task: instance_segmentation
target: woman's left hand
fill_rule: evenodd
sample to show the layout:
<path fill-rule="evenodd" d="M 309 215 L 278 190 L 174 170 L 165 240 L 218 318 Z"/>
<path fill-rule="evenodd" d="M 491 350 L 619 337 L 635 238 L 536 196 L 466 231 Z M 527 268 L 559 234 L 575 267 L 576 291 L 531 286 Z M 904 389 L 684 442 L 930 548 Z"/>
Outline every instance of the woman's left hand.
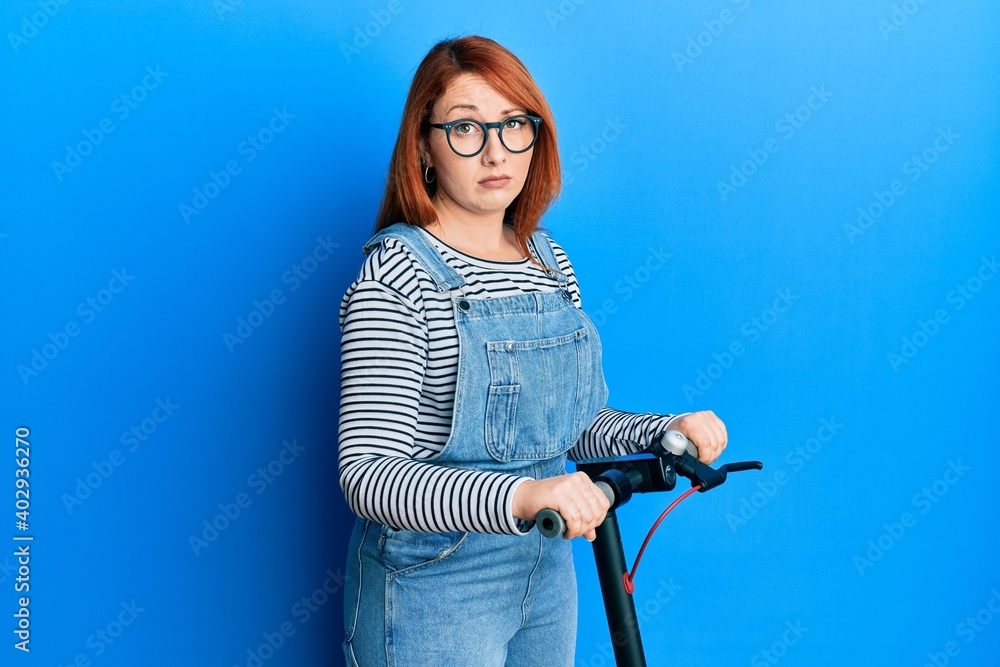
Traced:
<path fill-rule="evenodd" d="M 727 445 L 727 432 L 724 424 L 711 410 L 690 413 L 670 422 L 669 428 L 681 432 L 691 440 L 698 448 L 698 458 L 702 463 L 710 464 L 718 458 Z"/>

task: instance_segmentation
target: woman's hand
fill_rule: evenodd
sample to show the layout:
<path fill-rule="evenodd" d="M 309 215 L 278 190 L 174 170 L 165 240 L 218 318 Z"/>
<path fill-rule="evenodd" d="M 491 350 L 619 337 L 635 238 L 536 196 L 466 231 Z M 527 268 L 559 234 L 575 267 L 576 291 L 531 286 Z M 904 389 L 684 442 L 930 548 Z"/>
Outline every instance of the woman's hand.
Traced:
<path fill-rule="evenodd" d="M 710 464 L 718 458 L 727 445 L 727 433 L 724 423 L 711 411 L 692 412 L 670 422 L 669 429 L 681 432 L 691 440 L 698 448 L 698 458 L 702 463 Z"/>
<path fill-rule="evenodd" d="M 610 505 L 606 496 L 590 479 L 586 473 L 580 471 L 538 480 L 525 481 L 516 489 L 512 504 L 513 517 L 525 520 L 534 520 L 538 512 L 547 508 L 557 510 L 566 522 L 565 539 L 571 539 L 584 535 L 589 542 L 597 538 L 595 528 L 603 522 Z"/>

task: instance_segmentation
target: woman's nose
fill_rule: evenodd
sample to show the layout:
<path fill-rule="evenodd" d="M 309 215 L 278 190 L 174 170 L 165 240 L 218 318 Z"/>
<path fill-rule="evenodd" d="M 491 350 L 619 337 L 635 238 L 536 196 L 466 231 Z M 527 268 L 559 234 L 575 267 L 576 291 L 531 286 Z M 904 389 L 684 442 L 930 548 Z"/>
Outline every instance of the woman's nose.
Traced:
<path fill-rule="evenodd" d="M 500 128 L 490 128 L 487 132 L 487 143 L 483 151 L 484 160 L 488 159 L 494 164 L 500 164 L 506 161 L 506 150 L 500 140 L 499 134 Z"/>

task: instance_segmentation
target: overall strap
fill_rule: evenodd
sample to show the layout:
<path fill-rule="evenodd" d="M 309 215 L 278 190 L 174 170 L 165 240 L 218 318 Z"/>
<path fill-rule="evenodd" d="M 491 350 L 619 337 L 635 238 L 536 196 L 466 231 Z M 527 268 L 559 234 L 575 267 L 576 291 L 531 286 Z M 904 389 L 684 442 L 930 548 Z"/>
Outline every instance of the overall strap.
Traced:
<path fill-rule="evenodd" d="M 450 291 L 465 284 L 465 278 L 444 261 L 437 249 L 433 247 L 425 236 L 426 232 L 409 223 L 400 221 L 383 229 L 377 233 L 363 245 L 362 249 L 367 256 L 380 242 L 384 237 L 391 237 L 402 241 L 407 248 L 417 259 L 420 264 L 436 283 L 438 291 L 443 292 Z"/>
<path fill-rule="evenodd" d="M 558 280 L 560 287 L 565 287 L 568 283 L 568 276 L 560 270 L 559 265 L 552 246 L 549 241 L 549 236 L 541 230 L 536 230 L 531 237 L 536 250 L 542 263 L 550 269 L 553 276 Z"/>

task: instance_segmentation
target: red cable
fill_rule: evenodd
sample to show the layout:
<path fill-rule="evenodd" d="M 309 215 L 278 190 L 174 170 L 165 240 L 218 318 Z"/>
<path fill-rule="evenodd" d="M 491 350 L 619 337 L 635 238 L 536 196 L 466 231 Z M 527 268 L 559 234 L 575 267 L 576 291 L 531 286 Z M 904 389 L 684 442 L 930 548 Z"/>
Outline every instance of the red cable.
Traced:
<path fill-rule="evenodd" d="M 653 533 L 664 518 L 682 501 L 693 493 L 702 489 L 701 485 L 693 487 L 684 493 L 679 497 L 664 511 L 653 525 L 639 551 L 631 573 L 627 572 L 623 574 L 623 582 L 625 590 L 630 596 L 634 590 L 633 580 L 641 557 Z"/>

